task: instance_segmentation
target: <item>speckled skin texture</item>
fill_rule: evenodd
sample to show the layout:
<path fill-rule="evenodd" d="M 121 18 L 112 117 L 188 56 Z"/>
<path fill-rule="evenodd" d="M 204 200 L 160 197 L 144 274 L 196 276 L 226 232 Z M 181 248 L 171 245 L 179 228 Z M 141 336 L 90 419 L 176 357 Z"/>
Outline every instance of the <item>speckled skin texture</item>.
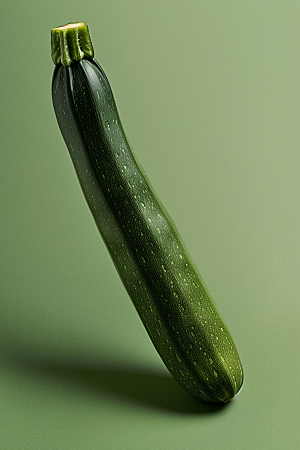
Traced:
<path fill-rule="evenodd" d="M 102 69 L 94 59 L 84 59 L 67 67 L 57 65 L 54 72 L 52 90 L 54 108 L 61 131 L 69 151 L 81 186 L 98 228 L 127 291 L 153 343 L 169 371 L 185 390 L 201 401 L 214 402 L 226 402 L 240 390 L 243 382 L 243 371 L 237 349 L 227 328 L 223 322 L 202 280 L 192 263 L 174 225 L 155 194 L 145 174 L 135 158 L 124 133 L 108 81 Z"/>

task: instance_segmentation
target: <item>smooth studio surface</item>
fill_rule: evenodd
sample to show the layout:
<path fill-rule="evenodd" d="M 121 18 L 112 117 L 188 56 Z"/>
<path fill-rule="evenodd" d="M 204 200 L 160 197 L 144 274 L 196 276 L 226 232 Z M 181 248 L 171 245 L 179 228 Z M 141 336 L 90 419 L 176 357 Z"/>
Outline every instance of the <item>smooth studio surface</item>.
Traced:
<path fill-rule="evenodd" d="M 299 389 L 299 268 L 299 141 L 299 3 L 295 1 L 152 1 L 92 1 L 87 4 L 63 1 L 49 3 L 4 1 L 1 5 L 2 60 L 1 81 L 1 297 L 0 309 L 1 355 L 0 447 L 4 450 L 82 450 L 187 449 L 295 450 L 299 443 L 300 394 Z M 154 188 L 173 219 L 188 250 L 236 342 L 245 371 L 245 384 L 241 393 L 229 404 L 219 407 L 201 404 L 185 393 L 170 376 L 153 347 L 119 279 L 87 207 L 55 119 L 51 99 L 51 80 L 54 67 L 50 53 L 50 29 L 74 21 L 85 21 L 90 29 L 97 59 L 104 68 L 111 83 L 125 131 Z"/>

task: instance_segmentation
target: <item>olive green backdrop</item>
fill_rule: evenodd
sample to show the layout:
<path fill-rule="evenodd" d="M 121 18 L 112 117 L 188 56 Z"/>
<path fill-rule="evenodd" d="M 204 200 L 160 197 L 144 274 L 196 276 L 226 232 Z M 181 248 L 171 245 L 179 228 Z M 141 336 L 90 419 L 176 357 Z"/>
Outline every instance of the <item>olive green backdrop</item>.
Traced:
<path fill-rule="evenodd" d="M 300 38 L 298 1 L 166 1 L 162 0 L 142 1 L 2 1 L 1 5 L 1 404 L 1 450 L 166 450 L 192 449 L 295 450 L 299 445 L 300 370 L 299 238 L 300 222 L 299 199 Z M 245 384 L 241 393 L 225 407 L 199 405 L 172 380 L 153 347 L 117 275 L 84 200 L 53 112 L 50 90 L 53 66 L 50 54 L 50 28 L 76 21 L 88 22 L 97 58 L 109 77 L 127 135 L 154 188 L 174 220 L 187 247 L 236 341 L 245 370 Z"/>

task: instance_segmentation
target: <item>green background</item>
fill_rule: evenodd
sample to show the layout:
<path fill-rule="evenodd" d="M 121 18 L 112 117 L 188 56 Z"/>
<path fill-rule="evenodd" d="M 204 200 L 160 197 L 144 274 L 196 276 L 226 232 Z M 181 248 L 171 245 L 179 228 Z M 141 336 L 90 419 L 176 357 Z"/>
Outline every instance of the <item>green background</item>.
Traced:
<path fill-rule="evenodd" d="M 293 450 L 298 448 L 300 411 L 299 330 L 300 217 L 299 202 L 300 35 L 299 26 L 299 1 L 164 1 L 17 1 L 1 2 L 1 425 L 1 450 L 101 449 L 106 450 L 218 449 Z M 50 28 L 76 21 L 88 22 L 97 58 L 110 80 L 127 135 L 154 188 L 174 220 L 191 255 L 235 339 L 245 369 L 245 384 L 241 393 L 224 408 L 200 404 L 183 391 L 170 376 L 153 347 L 117 275 L 84 200 L 52 109 L 50 85 L 54 67 L 50 55 Z"/>

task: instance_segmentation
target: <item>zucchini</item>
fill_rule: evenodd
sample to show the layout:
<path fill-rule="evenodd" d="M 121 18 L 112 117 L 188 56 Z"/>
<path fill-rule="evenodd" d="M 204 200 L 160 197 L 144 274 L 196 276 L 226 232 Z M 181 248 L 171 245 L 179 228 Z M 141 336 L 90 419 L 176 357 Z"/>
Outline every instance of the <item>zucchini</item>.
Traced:
<path fill-rule="evenodd" d="M 68 149 L 83 192 L 98 228 L 123 283 L 155 347 L 169 371 L 183 388 L 198 400 L 208 402 L 229 402 L 241 388 L 243 381 L 243 370 L 235 344 L 226 326 L 222 320 L 200 276 L 192 263 L 173 223 L 154 192 L 143 170 L 136 160 L 123 130 L 109 82 L 103 70 L 95 59 L 89 32 L 85 22 L 65 25 L 51 30 L 52 56 L 55 66 L 52 83 L 52 96 L 55 113 L 61 132 Z"/>

